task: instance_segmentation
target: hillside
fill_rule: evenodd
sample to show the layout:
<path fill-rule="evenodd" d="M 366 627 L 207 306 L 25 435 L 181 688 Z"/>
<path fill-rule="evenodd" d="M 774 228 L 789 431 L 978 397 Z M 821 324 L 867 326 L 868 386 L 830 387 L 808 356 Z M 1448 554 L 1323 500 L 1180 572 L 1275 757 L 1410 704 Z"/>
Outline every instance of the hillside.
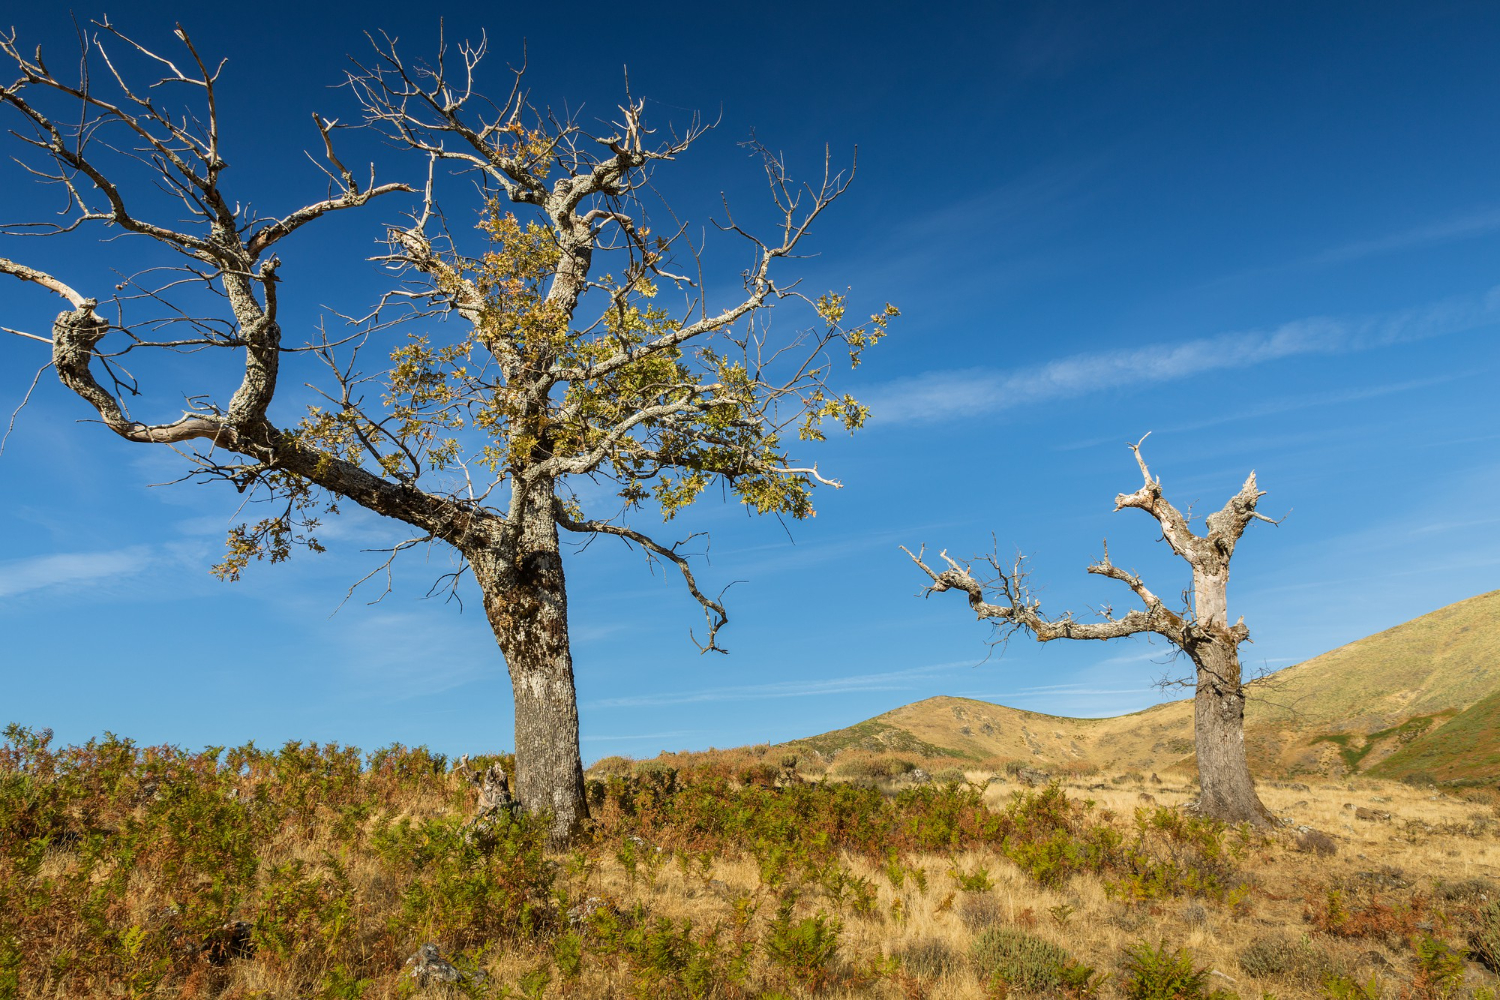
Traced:
<path fill-rule="evenodd" d="M 1423 747 L 1430 765 L 1447 743 L 1435 737 L 1462 720 L 1465 727 L 1488 725 L 1500 712 L 1500 701 L 1487 716 L 1475 702 L 1500 689 L 1500 590 L 1461 601 L 1281 671 L 1252 685 L 1245 729 L 1253 766 L 1259 773 L 1338 772 L 1369 769 L 1391 758 L 1396 769 Z M 1029 712 L 971 699 L 936 697 L 907 705 L 857 725 L 790 743 L 789 748 L 812 752 L 827 762 L 845 751 L 891 752 L 974 761 L 1002 758 L 1047 765 L 1161 770 L 1190 763 L 1192 748 L 1192 701 L 1171 702 L 1129 715 L 1099 719 L 1077 719 Z M 1455 774 L 1468 766 L 1454 763 Z"/>
<path fill-rule="evenodd" d="M 1417 775 L 1427 775 L 1438 781 L 1464 780 L 1468 781 L 1493 780 L 1500 776 L 1500 691 L 1480 700 L 1438 728 L 1415 738 L 1369 769 L 1370 775 L 1388 778 L 1407 778 Z"/>
<path fill-rule="evenodd" d="M 899 708 L 866 722 L 788 745 L 800 750 L 814 752 L 827 761 L 848 750 L 883 751 L 975 761 L 997 758 L 1028 760 L 1051 765 L 1085 764 L 1090 766 L 1128 768 L 1162 768 L 1192 752 L 1190 707 L 1187 703 L 1171 703 L 1126 716 L 1101 719 L 1076 719 L 1029 712 L 971 699 L 938 696 Z"/>

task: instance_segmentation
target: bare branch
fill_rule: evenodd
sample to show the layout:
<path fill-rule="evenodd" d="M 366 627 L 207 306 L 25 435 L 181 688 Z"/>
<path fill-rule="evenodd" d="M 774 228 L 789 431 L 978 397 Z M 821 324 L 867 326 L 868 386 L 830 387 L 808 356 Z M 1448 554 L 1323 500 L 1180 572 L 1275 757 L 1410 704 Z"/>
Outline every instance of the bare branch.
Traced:
<path fill-rule="evenodd" d="M 326 160 L 338 170 L 343 189 L 341 194 L 303 207 L 280 219 L 262 226 L 244 243 L 252 258 L 257 258 L 278 241 L 310 222 L 328 213 L 362 206 L 372 199 L 387 194 L 399 192 L 411 193 L 414 189 L 405 183 L 388 183 L 361 190 L 352 173 L 336 155 L 331 133 L 338 125 L 337 121 L 327 121 L 315 113 L 313 118 L 323 140 Z"/>
<path fill-rule="evenodd" d="M 680 571 L 691 595 L 703 607 L 708 627 L 706 642 L 699 643 L 694 635 L 693 640 L 702 653 L 713 651 L 723 653 L 727 651 L 716 644 L 717 633 L 728 622 L 727 613 L 721 602 L 706 597 L 699 589 L 687 559 L 677 552 L 675 546 L 670 548 L 633 529 L 596 520 L 573 520 L 560 500 L 554 500 L 554 517 L 559 526 L 571 532 L 613 535 L 639 545 L 648 552 L 672 562 Z"/>
<path fill-rule="evenodd" d="M 86 300 L 84 296 L 60 280 L 46 273 L 5 258 L 0 258 L 0 273 L 9 274 L 23 281 L 33 282 L 62 297 L 76 309 L 82 308 Z M 45 338 L 24 334 L 18 334 L 47 342 Z"/>
<path fill-rule="evenodd" d="M 1150 590 L 1144 584 L 1140 577 L 1115 566 L 1109 558 L 1107 543 L 1105 543 L 1103 555 L 1099 561 L 1087 568 L 1087 572 L 1117 580 L 1126 584 L 1143 602 L 1150 613 L 1165 620 L 1168 627 L 1174 634 L 1166 637 L 1177 639 L 1181 638 L 1185 625 L 1178 616 L 1167 610 L 1161 600 Z"/>
<path fill-rule="evenodd" d="M 0 437 L 0 455 L 3 455 L 6 446 L 20 414 L 29 402 L 32 395 L 40 381 L 43 374 L 53 365 L 50 361 L 37 370 L 21 401 L 11 415 L 6 428 L 4 435 Z"/>
<path fill-rule="evenodd" d="M 1149 435 L 1149 431 L 1139 442 L 1130 445 L 1143 476 L 1144 485 L 1133 494 L 1119 494 L 1115 499 L 1115 510 L 1133 507 L 1141 509 L 1152 515 L 1160 524 L 1164 538 L 1176 554 L 1190 562 L 1197 556 L 1201 540 L 1193 534 L 1182 514 L 1169 502 L 1164 499 L 1160 479 L 1152 477 L 1140 449 L 1141 445 Z"/>
<path fill-rule="evenodd" d="M 1 331 L 24 338 L 31 339 L 45 344 L 52 345 L 52 339 L 6 327 L 0 327 Z"/>
<path fill-rule="evenodd" d="M 1278 522 L 1259 514 L 1255 509 L 1259 498 L 1267 494 L 1257 488 L 1256 475 L 1251 471 L 1241 488 L 1220 510 L 1208 516 L 1205 522 L 1208 540 L 1218 548 L 1227 560 L 1251 520 L 1263 520 L 1276 526 Z"/>
<path fill-rule="evenodd" d="M 1041 643 L 1059 639 L 1104 640 L 1151 632 L 1167 636 L 1172 623 L 1158 609 L 1134 610 L 1119 620 L 1108 616 L 1103 622 L 1077 622 L 1068 611 L 1056 619 L 1049 619 L 1041 612 L 1039 604 L 1025 588 L 1018 558 L 1016 569 L 1008 573 L 1001 569 L 997 560 L 990 559 L 996 577 L 987 584 L 975 578 L 968 567 L 961 565 L 943 552 L 939 556 L 950 565 L 948 570 L 937 573 L 903 547 L 908 554 L 934 581 L 927 592 L 935 593 L 951 589 L 964 590 L 977 617 L 997 619 L 1030 633 Z M 1006 605 L 989 604 L 982 598 L 986 589 L 994 590 L 1006 599 Z"/>
<path fill-rule="evenodd" d="M 365 604 L 372 606 L 379 603 L 392 592 L 393 582 L 391 567 L 398 556 L 406 549 L 435 540 L 431 534 L 412 538 L 404 539 L 388 549 L 378 550 L 366 550 L 386 553 L 387 557 L 380 565 L 374 568 L 350 586 L 332 614 L 336 614 L 364 583 L 383 572 L 385 577 L 385 587 L 379 595 Z"/>

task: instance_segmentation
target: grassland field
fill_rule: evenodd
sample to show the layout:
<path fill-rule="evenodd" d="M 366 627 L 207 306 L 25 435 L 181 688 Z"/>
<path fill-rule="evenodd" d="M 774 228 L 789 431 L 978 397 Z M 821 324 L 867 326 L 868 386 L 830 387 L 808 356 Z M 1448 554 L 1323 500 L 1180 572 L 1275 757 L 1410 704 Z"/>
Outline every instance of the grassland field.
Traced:
<path fill-rule="evenodd" d="M 67 749 L 14 726 L 0 754 L 0 997 L 392 998 L 397 997 L 1122 997 L 1493 997 L 1500 956 L 1500 820 L 1490 788 L 1438 789 L 1364 777 L 1262 783 L 1263 799 L 1286 824 L 1269 834 L 1225 827 L 1185 812 L 1195 788 L 1182 774 L 1064 773 L 1030 788 L 1000 768 L 913 772 L 911 759 L 867 754 L 843 776 L 769 746 L 633 762 L 614 757 L 591 771 L 592 831 L 571 851 L 548 851 L 539 823 L 521 814 L 473 824 L 477 788 L 444 759 L 417 747 L 375 752 L 291 744 L 279 750 L 141 748 L 113 738 Z M 424 943 L 434 945 L 438 964 L 413 960 Z"/>

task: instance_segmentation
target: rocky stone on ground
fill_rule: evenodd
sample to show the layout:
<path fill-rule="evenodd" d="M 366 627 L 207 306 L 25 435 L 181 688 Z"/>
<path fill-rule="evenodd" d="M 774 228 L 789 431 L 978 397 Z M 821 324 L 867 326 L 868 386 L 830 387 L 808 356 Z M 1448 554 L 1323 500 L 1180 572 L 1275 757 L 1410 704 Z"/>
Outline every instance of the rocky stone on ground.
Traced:
<path fill-rule="evenodd" d="M 576 928 L 582 925 L 591 917 L 606 905 L 602 897 L 591 896 L 568 908 L 567 917 L 569 925 Z"/>
<path fill-rule="evenodd" d="M 463 982 L 482 983 L 487 978 L 482 971 L 465 972 L 443 958 L 440 949 L 436 944 L 430 942 L 422 945 L 405 963 L 410 969 L 409 976 L 420 986 L 426 986 L 432 983 L 458 984 Z"/>

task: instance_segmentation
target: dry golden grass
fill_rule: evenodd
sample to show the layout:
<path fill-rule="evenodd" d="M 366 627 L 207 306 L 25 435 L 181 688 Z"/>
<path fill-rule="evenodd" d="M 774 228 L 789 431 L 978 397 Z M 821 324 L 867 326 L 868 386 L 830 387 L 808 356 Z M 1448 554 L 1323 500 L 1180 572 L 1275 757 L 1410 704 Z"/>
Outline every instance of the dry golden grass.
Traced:
<path fill-rule="evenodd" d="M 1255 977 L 1241 970 L 1238 957 L 1252 938 L 1276 931 L 1308 944 L 1325 964 L 1315 972 L 1348 974 L 1362 984 L 1376 976 L 1386 995 L 1395 996 L 1411 978 L 1412 952 L 1405 942 L 1368 939 L 1341 940 L 1315 931 L 1305 917 L 1306 901 L 1333 886 L 1397 904 L 1464 880 L 1490 879 L 1500 888 L 1500 849 L 1495 804 L 1378 781 L 1279 783 L 1261 787 L 1265 803 L 1294 826 L 1275 834 L 1247 859 L 1254 888 L 1243 902 L 1229 907 L 1189 899 L 1130 904 L 1110 897 L 1100 880 L 1080 876 L 1058 890 L 1039 887 L 996 851 L 913 856 L 905 862 L 928 872 L 928 888 L 893 888 L 877 864 L 845 855 L 848 868 L 879 886 L 874 913 L 867 917 L 844 915 L 840 956 L 856 966 L 878 956 L 904 959 L 907 967 L 898 979 L 821 992 L 826 997 L 922 997 L 982 1000 L 996 993 L 965 959 L 978 932 L 990 925 L 1022 926 L 1064 947 L 1081 961 L 1111 973 L 1124 949 L 1142 940 L 1189 948 L 1198 963 L 1213 970 L 1212 982 L 1246 997 L 1326 997 L 1317 975 Z M 608 859 L 581 889 L 626 908 L 641 902 L 662 915 L 706 927 L 725 920 L 731 899 L 743 895 L 769 909 L 771 901 L 753 860 L 717 860 L 705 874 L 686 874 L 675 864 L 665 863 L 653 879 L 629 880 L 620 865 Z M 1181 806 L 1192 800 L 1191 785 L 1145 781 L 1076 781 L 1064 786 L 1071 796 L 1090 799 L 1124 819 L 1142 804 Z M 1296 849 L 1298 826 L 1326 831 L 1337 841 L 1337 854 L 1329 858 Z M 501 981 L 518 981 L 540 957 L 523 952 L 490 963 L 487 970 Z M 1018 786 L 988 771 L 968 771 L 968 780 L 989 784 L 985 800 L 1000 809 Z M 987 892 L 961 892 L 948 872 L 988 868 L 996 885 Z M 576 984 L 575 996 L 613 996 L 627 984 L 596 977 Z M 1467 966 L 1465 990 L 1500 984 L 1494 975 L 1471 961 Z M 1354 808 L 1390 813 L 1389 820 L 1356 820 Z M 1461 940 L 1463 927 L 1447 924 L 1433 930 Z M 921 957 L 950 955 L 949 968 Z"/>
<path fill-rule="evenodd" d="M 1428 933 L 1463 951 L 1480 892 L 1500 901 L 1500 824 L 1493 792 L 1446 793 L 1368 779 L 1262 783 L 1263 801 L 1288 824 L 1265 837 L 1245 837 L 1228 892 L 1154 891 L 1132 897 L 1117 865 L 1042 886 L 1019 864 L 1007 833 L 948 853 L 902 848 L 895 875 L 882 851 L 865 848 L 802 856 L 869 888 L 865 904 L 840 895 L 796 864 L 768 870 L 764 844 L 705 840 L 662 799 L 641 799 L 636 817 L 602 807 L 598 836 L 575 852 L 537 855 L 524 870 L 547 875 L 537 928 L 497 922 L 490 931 L 410 905 L 416 880 L 400 860 L 474 808 L 472 790 L 459 776 L 432 769 L 413 778 L 385 779 L 365 770 L 363 801 L 385 804 L 363 814 L 337 803 L 284 813 L 255 850 L 259 866 L 231 915 L 254 923 L 257 953 L 215 965 L 194 956 L 140 996 L 256 998 L 459 996 L 452 986 L 415 984 L 400 963 L 424 941 L 434 941 L 450 959 L 475 962 L 489 977 L 468 995 L 488 997 L 593 998 L 749 997 L 994 998 L 1002 991 L 969 960 L 974 941 L 989 928 L 1021 928 L 1067 950 L 1074 960 L 1111 976 L 1099 995 L 1124 996 L 1120 960 L 1126 949 L 1144 942 L 1187 949 L 1215 986 L 1248 999 L 1326 997 L 1328 975 L 1379 981 L 1380 995 L 1395 1000 L 1463 1000 L 1497 984 L 1494 975 L 1470 961 L 1463 985 L 1442 994 L 1422 985 L 1413 945 Z M 39 970 L 90 944 L 88 920 L 59 901 L 42 917 L 0 907 L 0 996 L 38 999 L 131 995 L 128 931 L 157 929 L 191 904 L 211 909 L 211 868 L 192 879 L 175 878 L 159 859 L 132 869 L 97 917 L 108 924 L 96 967 L 43 977 Z M 1073 802 L 1078 845 L 1084 828 L 1111 827 L 1127 840 L 1155 814 L 1189 804 L 1195 789 L 1182 775 L 1123 772 L 1065 778 L 1061 788 Z M 680 944 L 714 938 L 722 949 L 748 943 L 746 975 L 727 978 L 722 963 L 701 994 L 621 953 L 622 934 L 646 934 L 662 922 Z M 836 950 L 822 988 L 776 964 L 766 949 L 778 905 L 795 898 L 792 920 L 826 914 L 840 923 Z M 34 872 L 10 860 L 25 854 L 16 840 L 0 856 L 0 899 L 46 903 L 52 890 L 85 871 L 78 843 L 48 843 Z M 993 815 L 1033 816 L 1014 808 L 1020 796 L 1038 796 L 1002 772 L 974 767 L 948 777 L 972 783 Z M 733 767 L 780 769 L 783 754 L 772 747 L 719 751 L 703 774 L 733 774 Z M 1254 941 L 1279 935 L 1297 962 L 1263 975 L 1241 963 Z M 101 830 L 161 822 L 169 801 L 124 796 L 122 814 L 104 819 Z M 207 802 L 256 794 L 256 782 L 202 773 Z M 45 953 L 6 994 L 8 933 L 26 955 Z M 715 803 L 758 802 L 775 809 L 802 799 L 762 787 L 762 796 L 737 799 L 732 785 Z M 395 852 L 377 842 L 402 817 L 424 833 Z M 579 934 L 585 958 L 570 977 L 558 950 Z M 569 910 L 585 901 L 616 924 L 569 919 Z M 354 905 L 341 927 L 331 925 L 337 887 Z M 601 770 L 662 772 L 658 762 L 616 761 Z M 297 783 L 262 779 L 266 797 L 292 795 Z M 1307 850 L 1307 829 L 1327 834 L 1332 853 Z M 85 876 L 101 890 L 123 858 Z M 889 793 L 914 785 L 910 774 L 879 783 Z M 181 841 L 144 839 L 150 851 Z M 342 814 L 354 825 L 335 829 Z"/>

